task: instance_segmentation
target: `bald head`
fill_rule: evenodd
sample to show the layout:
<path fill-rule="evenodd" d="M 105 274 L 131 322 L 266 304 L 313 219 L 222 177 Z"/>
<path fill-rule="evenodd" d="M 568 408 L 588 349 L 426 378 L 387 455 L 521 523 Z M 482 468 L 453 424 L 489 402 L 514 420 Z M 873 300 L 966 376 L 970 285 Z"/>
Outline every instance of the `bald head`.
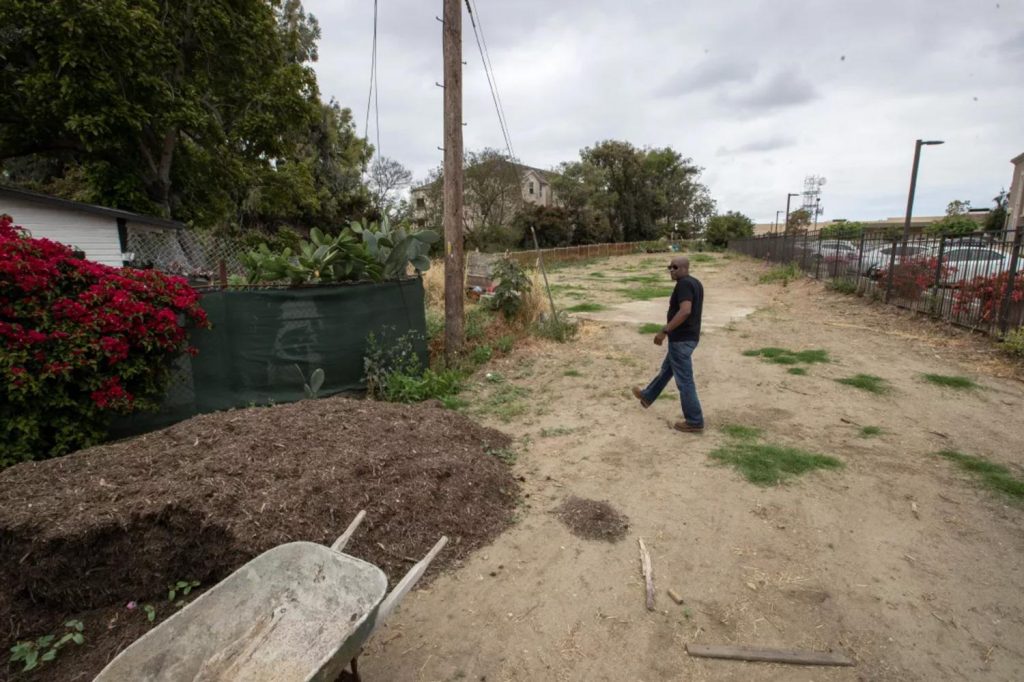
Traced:
<path fill-rule="evenodd" d="M 674 280 L 688 275 L 690 263 L 689 259 L 685 256 L 680 255 L 675 257 L 671 261 L 670 271 Z"/>

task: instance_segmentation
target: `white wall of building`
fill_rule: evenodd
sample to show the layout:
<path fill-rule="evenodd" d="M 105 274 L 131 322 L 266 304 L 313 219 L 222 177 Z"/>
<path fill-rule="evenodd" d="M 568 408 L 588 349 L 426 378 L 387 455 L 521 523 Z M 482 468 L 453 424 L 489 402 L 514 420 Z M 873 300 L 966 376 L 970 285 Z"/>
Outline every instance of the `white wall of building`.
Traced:
<path fill-rule="evenodd" d="M 123 266 L 122 253 L 119 239 L 116 218 L 88 212 L 53 206 L 18 197 L 0 196 L 0 214 L 10 214 L 15 224 L 27 229 L 34 238 L 45 238 L 84 250 L 87 259 L 116 267 Z"/>

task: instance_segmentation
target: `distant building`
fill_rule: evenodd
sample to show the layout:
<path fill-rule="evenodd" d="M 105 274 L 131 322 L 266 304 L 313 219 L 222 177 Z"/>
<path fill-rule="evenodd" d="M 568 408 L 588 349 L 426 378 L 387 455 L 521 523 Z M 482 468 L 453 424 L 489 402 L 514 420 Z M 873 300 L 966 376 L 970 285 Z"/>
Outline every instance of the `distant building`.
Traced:
<path fill-rule="evenodd" d="M 868 220 L 856 221 L 851 219 L 841 222 L 860 222 L 868 232 L 885 230 L 889 230 L 894 228 L 902 230 L 905 219 L 904 215 L 880 220 Z M 912 216 L 910 234 L 921 233 L 928 227 L 946 217 L 944 214 L 939 216 Z M 755 224 L 754 229 L 755 236 L 770 234 L 775 231 L 781 234 L 784 230 L 784 223 L 780 222 L 777 228 L 774 223 L 763 223 Z M 983 229 L 984 222 L 990 209 L 974 209 L 966 213 L 967 217 L 977 222 L 979 231 Z M 820 221 L 817 226 L 819 230 L 825 227 L 838 224 L 838 220 Z"/>
<path fill-rule="evenodd" d="M 510 164 L 519 172 L 522 189 L 522 199 L 524 203 L 543 206 L 552 206 L 557 205 L 557 199 L 554 194 L 551 184 L 551 180 L 556 174 L 552 172 L 504 160 L 497 160 L 490 163 Z M 439 178 L 432 183 L 413 188 L 411 194 L 414 222 L 421 227 L 425 226 L 429 212 L 431 196 L 440 193 L 434 190 L 437 184 L 443 182 L 443 178 Z"/>
<path fill-rule="evenodd" d="M 119 268 L 134 258 L 128 251 L 129 234 L 160 232 L 174 232 L 184 227 L 182 223 L 170 220 L 55 197 L 22 189 L 0 186 L 0 214 L 11 215 L 15 224 L 25 228 L 33 237 L 49 239 L 82 250 L 87 259 Z"/>

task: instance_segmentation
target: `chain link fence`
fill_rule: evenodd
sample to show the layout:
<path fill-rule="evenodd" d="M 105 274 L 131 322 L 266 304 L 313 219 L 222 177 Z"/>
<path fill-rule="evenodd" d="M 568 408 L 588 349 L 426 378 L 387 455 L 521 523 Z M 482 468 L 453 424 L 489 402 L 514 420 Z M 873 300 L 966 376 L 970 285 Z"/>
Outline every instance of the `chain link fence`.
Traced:
<path fill-rule="evenodd" d="M 251 247 L 240 240 L 211 233 L 188 230 L 160 231 L 139 230 L 128 232 L 128 249 L 133 255 L 132 266 L 151 268 L 186 277 L 193 285 L 200 286 L 218 283 L 221 279 L 234 274 L 243 275 L 245 271 L 241 258 Z"/>
<path fill-rule="evenodd" d="M 795 265 L 808 275 L 828 282 L 836 290 L 865 296 L 948 321 L 961 326 L 991 334 L 1000 334 L 1024 326 L 1024 280 L 1021 239 L 1022 232 L 1018 230 L 1012 239 L 1000 233 L 984 233 L 955 237 L 916 235 L 905 241 L 885 235 L 863 233 L 853 238 L 830 238 L 820 232 L 768 235 L 730 241 L 728 249 L 773 263 Z"/>

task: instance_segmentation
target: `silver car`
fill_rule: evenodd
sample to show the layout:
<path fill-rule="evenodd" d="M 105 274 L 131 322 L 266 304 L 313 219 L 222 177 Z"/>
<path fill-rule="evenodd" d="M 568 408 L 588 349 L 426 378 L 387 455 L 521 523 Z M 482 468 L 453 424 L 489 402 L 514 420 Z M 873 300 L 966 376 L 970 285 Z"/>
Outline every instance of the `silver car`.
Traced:
<path fill-rule="evenodd" d="M 889 268 L 891 261 L 898 265 L 901 261 L 904 246 L 900 244 L 887 244 L 883 246 L 865 250 L 861 260 L 860 273 L 870 276 Z M 907 257 L 911 259 L 932 257 L 936 255 L 934 247 L 918 244 L 906 244 Z M 895 259 L 891 258 L 895 250 Z"/>
<path fill-rule="evenodd" d="M 956 285 L 971 281 L 977 277 L 991 277 L 999 275 L 1008 271 L 1010 267 L 1010 256 L 996 249 L 989 247 L 967 246 L 956 246 L 945 250 L 942 256 L 942 263 L 944 271 L 941 278 L 941 284 L 948 286 Z"/>

